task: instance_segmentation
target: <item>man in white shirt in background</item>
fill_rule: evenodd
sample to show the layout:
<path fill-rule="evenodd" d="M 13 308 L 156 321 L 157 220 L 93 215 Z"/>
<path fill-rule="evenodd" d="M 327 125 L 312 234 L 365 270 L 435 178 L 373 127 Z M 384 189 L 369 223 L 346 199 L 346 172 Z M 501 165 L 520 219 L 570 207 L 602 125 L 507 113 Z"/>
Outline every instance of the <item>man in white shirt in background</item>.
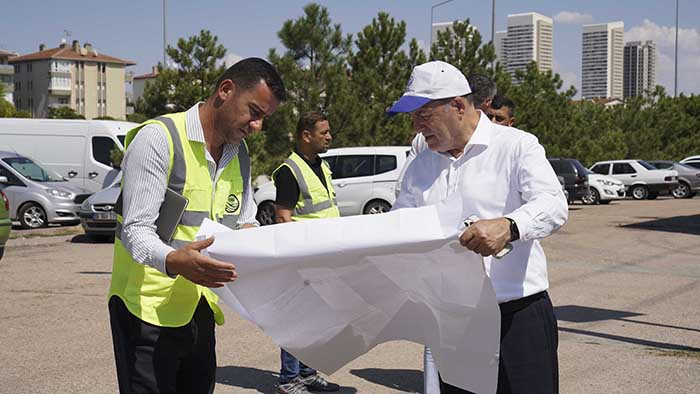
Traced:
<path fill-rule="evenodd" d="M 535 136 L 520 130 L 491 123 L 484 113 L 474 108 L 469 84 L 463 74 L 451 64 L 435 61 L 415 67 L 404 94 L 389 111 L 390 115 L 398 113 L 410 113 L 415 131 L 424 136 L 428 149 L 419 153 L 406 170 L 399 195 L 393 209 L 430 205 L 442 201 L 455 191 L 462 195 L 464 219 L 473 216 L 480 218 L 461 235 L 460 243 L 468 249 L 483 256 L 486 271 L 491 280 L 501 311 L 501 339 L 499 363 L 498 393 L 558 393 L 557 324 L 547 291 L 548 285 L 545 255 L 538 240 L 550 235 L 565 223 L 568 215 L 567 204 L 556 176 L 546 158 L 544 150 Z M 468 392 L 440 381 L 440 392 L 444 394 Z M 509 241 L 514 249 L 500 260 L 491 257 L 502 250 Z"/>

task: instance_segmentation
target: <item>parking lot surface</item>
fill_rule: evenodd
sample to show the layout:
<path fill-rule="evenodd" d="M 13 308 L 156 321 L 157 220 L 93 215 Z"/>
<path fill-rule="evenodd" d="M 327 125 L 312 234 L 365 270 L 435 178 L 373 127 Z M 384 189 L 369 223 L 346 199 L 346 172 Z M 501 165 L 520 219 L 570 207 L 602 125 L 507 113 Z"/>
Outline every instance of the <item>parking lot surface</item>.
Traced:
<path fill-rule="evenodd" d="M 700 386 L 700 198 L 680 200 L 662 198 L 652 201 L 622 201 L 600 206 L 571 205 L 569 222 L 556 234 L 542 242 L 549 261 L 550 291 L 559 323 L 560 392 L 568 393 L 693 393 Z M 112 243 L 95 243 L 82 234 L 69 234 L 54 230 L 57 235 L 46 237 L 17 237 L 9 241 L 0 269 L 0 393 L 116 393 L 117 389 L 106 296 L 109 284 Z M 225 308 L 227 323 L 217 329 L 217 393 L 272 393 L 277 380 L 279 350 L 271 340 L 258 329 Z M 398 341 L 379 346 L 332 375 L 329 379 L 343 385 L 342 393 L 422 393 L 422 345 Z"/>

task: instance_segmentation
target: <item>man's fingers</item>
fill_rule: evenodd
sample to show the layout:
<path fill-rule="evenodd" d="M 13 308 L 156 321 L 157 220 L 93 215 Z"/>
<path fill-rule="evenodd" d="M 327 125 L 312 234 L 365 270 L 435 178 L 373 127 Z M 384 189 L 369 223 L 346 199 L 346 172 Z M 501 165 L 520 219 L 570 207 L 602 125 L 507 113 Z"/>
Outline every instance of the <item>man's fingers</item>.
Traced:
<path fill-rule="evenodd" d="M 202 255 L 198 258 L 198 262 L 200 266 L 204 266 L 208 269 L 217 270 L 223 270 L 232 271 L 236 269 L 236 267 L 234 264 L 221 261 Z"/>
<path fill-rule="evenodd" d="M 196 241 L 191 242 L 188 246 L 189 247 L 194 250 L 199 251 L 208 247 L 214 242 L 214 236 L 212 236 L 204 240 Z"/>

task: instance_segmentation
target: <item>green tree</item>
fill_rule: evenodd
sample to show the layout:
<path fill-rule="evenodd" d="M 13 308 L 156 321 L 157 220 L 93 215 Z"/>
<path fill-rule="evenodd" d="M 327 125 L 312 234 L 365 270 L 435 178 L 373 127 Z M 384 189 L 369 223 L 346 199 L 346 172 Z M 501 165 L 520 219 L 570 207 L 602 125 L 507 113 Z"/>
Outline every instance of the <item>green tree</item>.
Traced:
<path fill-rule="evenodd" d="M 263 148 L 268 157 L 255 171 L 270 173 L 288 154 L 292 145 L 290 137 L 294 131 L 299 114 L 312 110 L 323 110 L 334 120 L 332 125 L 335 135 L 342 134 L 349 126 L 351 114 L 343 112 L 351 106 L 346 103 L 350 96 L 348 66 L 347 60 L 352 40 L 350 35 L 344 36 L 340 24 L 333 24 L 327 9 L 317 4 L 311 3 L 304 7 L 304 15 L 294 20 L 286 20 L 277 35 L 286 49 L 279 55 L 275 49 L 270 49 L 268 59 L 277 69 L 284 81 L 288 94 L 288 101 L 265 123 L 265 137 L 250 141 L 251 151 Z"/>
<path fill-rule="evenodd" d="M 352 74 L 351 83 L 353 94 L 357 98 L 351 103 L 357 106 L 350 111 L 343 111 L 351 113 L 354 127 L 341 136 L 338 142 L 342 142 L 342 146 L 363 145 L 398 145 L 410 143 L 413 133 L 410 121 L 406 116 L 387 117 L 385 111 L 402 95 L 413 67 L 426 61 L 426 57 L 414 38 L 410 41 L 408 54 L 402 48 L 406 41 L 406 25 L 404 21 L 396 22 L 389 14 L 381 12 L 373 20 L 358 33 L 355 42 L 357 50 L 350 58 Z"/>
<path fill-rule="evenodd" d="M 199 35 L 190 37 L 186 39 L 180 38 L 175 47 L 168 46 L 166 52 L 175 64 L 175 68 L 164 68 L 162 64 L 158 65 L 158 77 L 146 85 L 143 96 L 135 103 L 136 111 L 145 115 L 150 118 L 164 113 L 184 111 L 199 101 L 206 100 L 212 93 L 219 76 L 225 71 L 224 66 L 217 66 L 217 62 L 225 57 L 226 51 L 223 45 L 217 43 L 219 38 L 206 30 L 201 30 Z"/>
<path fill-rule="evenodd" d="M 462 21 L 455 21 L 451 27 L 437 33 L 436 42 L 431 46 L 430 55 L 431 60 L 441 60 L 456 66 L 464 75 L 481 74 L 491 77 L 496 83 L 500 93 L 506 93 L 510 87 L 510 77 L 505 71 L 503 65 L 496 61 L 496 69 L 491 66 L 496 60 L 496 54 L 492 42 L 483 43 L 481 34 L 468 20 Z"/>
<path fill-rule="evenodd" d="M 77 112 L 71 108 L 67 106 L 63 106 L 59 107 L 50 107 L 48 110 L 48 119 L 85 119 L 85 117 Z"/>

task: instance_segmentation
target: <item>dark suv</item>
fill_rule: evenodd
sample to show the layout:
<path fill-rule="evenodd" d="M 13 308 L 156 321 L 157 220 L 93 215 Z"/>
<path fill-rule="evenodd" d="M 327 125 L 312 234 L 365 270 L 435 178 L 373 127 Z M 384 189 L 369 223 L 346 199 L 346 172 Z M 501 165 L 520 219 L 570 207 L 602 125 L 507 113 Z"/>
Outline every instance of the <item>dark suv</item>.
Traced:
<path fill-rule="evenodd" d="M 570 158 L 548 158 L 549 161 L 557 175 L 564 178 L 564 185 L 569 195 L 569 203 L 580 199 L 590 193 L 587 177 L 588 171 L 578 160 Z"/>

